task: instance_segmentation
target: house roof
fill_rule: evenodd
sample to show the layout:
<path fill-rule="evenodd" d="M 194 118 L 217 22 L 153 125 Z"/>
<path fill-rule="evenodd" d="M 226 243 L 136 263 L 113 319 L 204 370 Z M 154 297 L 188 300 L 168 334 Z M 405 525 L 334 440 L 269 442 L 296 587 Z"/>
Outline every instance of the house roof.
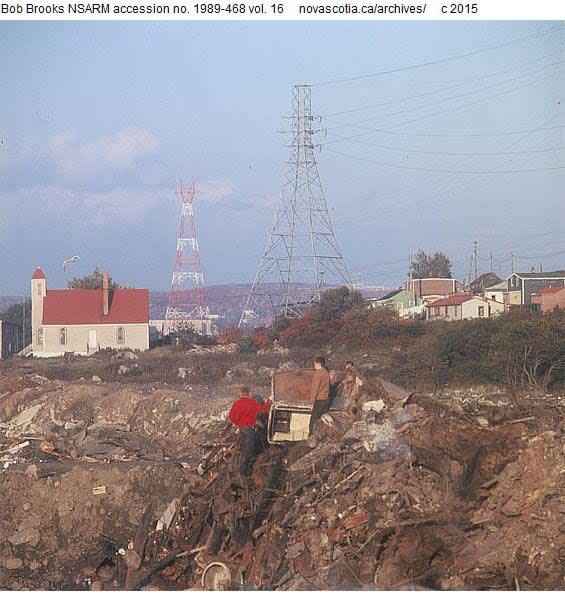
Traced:
<path fill-rule="evenodd" d="M 429 282 L 437 280 L 445 281 L 449 281 L 452 282 L 456 280 L 454 278 L 438 277 L 425 277 L 423 278 L 412 278 L 409 280 L 416 282 Z"/>
<path fill-rule="evenodd" d="M 550 287 L 545 287 L 535 293 L 536 295 L 551 294 L 556 293 L 562 290 L 565 290 L 565 286 L 552 286 Z"/>
<path fill-rule="evenodd" d="M 77 290 L 48 290 L 43 302 L 43 325 L 103 324 L 125 324 L 148 323 L 149 317 L 149 294 L 147 289 L 117 289 L 109 291 L 109 312 L 107 316 L 103 316 L 103 290 Z"/>
<path fill-rule="evenodd" d="M 46 278 L 43 272 L 39 266 L 38 266 L 32 276 L 32 279 L 44 279 Z"/>
<path fill-rule="evenodd" d="M 383 296 L 378 299 L 378 301 L 382 301 L 390 299 L 394 297 L 403 291 L 405 289 L 398 289 L 391 292 L 390 292 Z"/>
<path fill-rule="evenodd" d="M 490 291 L 506 291 L 508 287 L 507 281 L 502 281 L 498 283 L 493 285 L 492 285 L 485 289 L 485 290 Z"/>
<path fill-rule="evenodd" d="M 500 278 L 495 274 L 491 272 L 486 272 L 479 276 L 471 283 L 471 287 L 482 288 L 489 288 L 501 282 L 501 278 Z"/>
<path fill-rule="evenodd" d="M 529 272 L 527 273 L 515 272 L 509 276 L 515 275 L 524 278 L 550 279 L 555 278 L 561 279 L 561 278 L 565 279 L 565 270 L 557 270 L 559 271 L 547 272 Z"/>
<path fill-rule="evenodd" d="M 459 305 L 473 299 L 478 298 L 475 296 L 464 294 L 459 294 L 457 295 L 453 295 L 447 298 L 437 300 L 426 305 L 426 307 L 435 307 L 444 306 Z"/>

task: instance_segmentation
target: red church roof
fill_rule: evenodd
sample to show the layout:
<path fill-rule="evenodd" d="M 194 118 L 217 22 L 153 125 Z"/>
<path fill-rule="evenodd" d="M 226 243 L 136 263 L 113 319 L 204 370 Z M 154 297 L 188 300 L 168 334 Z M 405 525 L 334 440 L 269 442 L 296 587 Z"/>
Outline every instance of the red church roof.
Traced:
<path fill-rule="evenodd" d="M 104 324 L 147 324 L 149 319 L 149 294 L 147 289 L 116 289 L 110 291 L 110 300 L 109 312 L 107 316 L 103 316 L 103 289 L 93 290 L 48 290 L 43 302 L 43 325 Z"/>
<path fill-rule="evenodd" d="M 37 267 L 33 275 L 32 274 L 32 279 L 45 279 L 45 276 L 43 272 L 40 267 Z"/>
<path fill-rule="evenodd" d="M 469 295 L 463 294 L 453 295 L 447 298 L 438 300 L 426 305 L 426 307 L 432 307 L 447 306 L 460 305 L 474 298 L 474 297 Z"/>

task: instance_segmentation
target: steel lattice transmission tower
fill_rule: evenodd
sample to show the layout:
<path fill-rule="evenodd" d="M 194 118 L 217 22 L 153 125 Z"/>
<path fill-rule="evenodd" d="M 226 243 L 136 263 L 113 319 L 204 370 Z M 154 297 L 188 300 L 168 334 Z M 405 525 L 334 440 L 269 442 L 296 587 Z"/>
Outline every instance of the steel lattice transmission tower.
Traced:
<path fill-rule="evenodd" d="M 180 208 L 180 220 L 175 259 L 173 266 L 171 283 L 165 319 L 172 321 L 200 321 L 209 318 L 208 298 L 201 267 L 199 250 L 193 208 L 193 201 L 195 194 L 195 188 L 194 184 L 189 188 L 185 188 L 182 179 L 179 184 Z"/>
<path fill-rule="evenodd" d="M 255 316 L 267 313 L 289 317 L 303 316 L 304 311 L 319 299 L 325 285 L 351 285 L 350 277 L 342 256 L 332 224 L 316 161 L 314 135 L 321 129 L 314 129 L 314 123 L 319 119 L 311 113 L 311 85 L 294 85 L 293 90 L 293 111 L 290 117 L 291 133 L 290 151 L 280 201 L 275 212 L 272 228 L 240 321 L 240 326 Z"/>

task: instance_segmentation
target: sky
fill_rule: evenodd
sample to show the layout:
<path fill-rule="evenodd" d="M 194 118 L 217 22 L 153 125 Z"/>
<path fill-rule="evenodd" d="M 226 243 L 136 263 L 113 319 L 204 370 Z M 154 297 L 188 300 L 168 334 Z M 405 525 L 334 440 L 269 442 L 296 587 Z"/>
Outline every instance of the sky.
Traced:
<path fill-rule="evenodd" d="M 493 269 L 503 277 L 511 271 L 511 252 L 516 270 L 565 269 L 564 207 L 565 179 L 564 130 L 565 30 L 561 22 L 123 22 L 5 22 L 0 24 L 0 295 L 21 295 L 29 291 L 29 279 L 36 266 L 42 266 L 50 288 L 63 288 L 70 276 L 87 274 L 97 265 L 123 285 L 167 290 L 175 251 L 179 206 L 175 192 L 179 179 L 196 185 L 195 211 L 203 266 L 208 285 L 252 281 L 264 247 L 280 192 L 288 150 L 284 116 L 290 112 L 292 84 L 312 83 L 312 110 L 321 117 L 317 161 L 338 240 L 354 281 L 396 287 L 405 281 L 410 251 L 445 252 L 453 262 L 454 276 L 465 281 L 475 239 L 479 256 L 479 273 Z M 81 260 L 63 271 L 63 260 L 78 254 Z"/>

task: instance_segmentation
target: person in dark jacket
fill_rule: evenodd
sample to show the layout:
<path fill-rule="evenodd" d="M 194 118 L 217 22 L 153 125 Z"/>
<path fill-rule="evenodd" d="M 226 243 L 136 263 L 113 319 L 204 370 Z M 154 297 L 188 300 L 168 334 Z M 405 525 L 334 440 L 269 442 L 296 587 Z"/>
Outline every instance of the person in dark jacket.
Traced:
<path fill-rule="evenodd" d="M 259 449 L 259 439 L 255 428 L 258 414 L 263 414 L 267 413 L 272 402 L 268 399 L 264 405 L 250 397 L 250 390 L 246 385 L 240 388 L 240 398 L 234 402 L 229 413 L 229 420 L 239 429 L 240 437 L 240 462 L 239 471 L 242 476 L 250 476 L 253 460 Z"/>

